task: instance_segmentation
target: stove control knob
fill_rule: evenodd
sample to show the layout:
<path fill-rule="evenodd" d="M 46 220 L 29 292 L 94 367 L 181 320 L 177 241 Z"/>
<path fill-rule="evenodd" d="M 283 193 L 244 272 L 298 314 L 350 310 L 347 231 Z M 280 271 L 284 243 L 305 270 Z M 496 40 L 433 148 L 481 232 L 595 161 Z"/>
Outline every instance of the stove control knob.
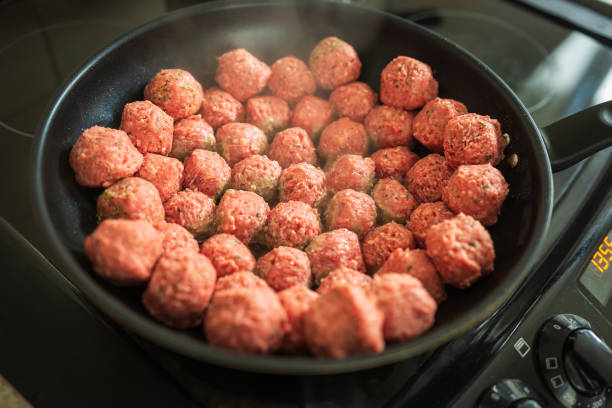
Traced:
<path fill-rule="evenodd" d="M 541 376 L 548 389 L 564 407 L 605 407 L 607 400 L 612 399 L 612 351 L 596 334 L 591 328 L 589 322 L 578 316 L 570 314 L 561 314 L 554 317 L 546 322 L 541 328 L 538 336 L 536 353 Z"/>
<path fill-rule="evenodd" d="M 478 408 L 541 408 L 544 406 L 539 403 L 536 393 L 526 383 L 519 379 L 504 379 L 487 388 L 482 394 L 476 406 Z"/>

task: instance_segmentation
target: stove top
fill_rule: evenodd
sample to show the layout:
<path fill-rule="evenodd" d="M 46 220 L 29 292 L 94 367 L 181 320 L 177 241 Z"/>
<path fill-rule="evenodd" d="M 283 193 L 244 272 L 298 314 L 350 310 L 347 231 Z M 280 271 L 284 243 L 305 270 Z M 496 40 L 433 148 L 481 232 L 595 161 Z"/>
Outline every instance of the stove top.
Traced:
<path fill-rule="evenodd" d="M 0 74 L 5 78 L 0 106 L 0 173 L 0 188 L 6 198 L 0 201 L 0 287 L 7 288 L 0 314 L 4 327 L 0 340 L 0 373 L 35 406 L 126 406 L 130 405 L 171 406 L 300 406 L 317 407 L 350 406 L 471 406 L 496 375 L 478 376 L 480 372 L 496 372 L 491 356 L 503 355 L 526 318 L 544 293 L 539 289 L 556 280 L 566 255 L 580 250 L 589 239 L 597 240 L 608 218 L 612 149 L 607 149 L 570 168 L 554 175 L 555 208 L 547 240 L 541 251 L 542 262 L 513 298 L 489 319 L 462 336 L 432 352 L 404 362 L 358 373 L 318 377 L 284 377 L 249 374 L 198 363 L 161 349 L 122 330 L 89 305 L 53 265 L 53 256 L 34 225 L 28 185 L 29 152 L 40 116 L 59 86 L 77 67 L 107 43 L 135 27 L 165 13 L 196 2 L 175 0 L 142 2 L 0 0 L 0 25 L 5 33 L 0 40 Z M 515 90 L 540 127 L 592 105 L 612 99 L 612 50 L 607 39 L 588 30 L 588 22 L 565 20 L 511 1 L 363 0 L 354 3 L 394 13 L 436 31 L 460 44 L 488 64 Z M 521 377 L 534 367 L 518 365 L 508 372 Z"/>

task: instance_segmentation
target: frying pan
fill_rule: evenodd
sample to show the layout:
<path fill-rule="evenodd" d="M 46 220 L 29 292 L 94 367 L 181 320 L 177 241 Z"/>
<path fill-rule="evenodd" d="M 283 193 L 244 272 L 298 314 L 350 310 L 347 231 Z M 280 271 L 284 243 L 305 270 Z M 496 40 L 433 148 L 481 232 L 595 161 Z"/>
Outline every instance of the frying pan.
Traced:
<path fill-rule="evenodd" d="M 399 361 L 422 353 L 448 341 L 489 317 L 510 296 L 529 273 L 536 251 L 544 236 L 550 219 L 553 195 L 551 165 L 542 135 L 522 103 L 503 81 L 484 64 L 456 45 L 413 23 L 385 13 L 339 3 L 315 2 L 234 4 L 211 3 L 180 10 L 136 29 L 109 46 L 90 60 L 67 82 L 50 107 L 39 129 L 32 162 L 35 212 L 65 275 L 92 303 L 131 333 L 196 360 L 247 371 L 290 374 L 327 374 L 360 370 Z M 496 117 L 512 140 L 505 154 L 517 154 L 519 159 L 515 169 L 502 162 L 500 168 L 510 186 L 510 194 L 503 206 L 499 222 L 490 229 L 496 248 L 495 272 L 465 291 L 449 289 L 448 299 L 440 306 L 434 327 L 421 337 L 401 344 L 389 345 L 383 353 L 336 360 L 310 357 L 241 355 L 207 346 L 201 330 L 179 331 L 167 328 L 150 317 L 139 301 L 142 288 L 116 288 L 96 276 L 83 253 L 84 237 L 96 228 L 95 203 L 100 190 L 83 188 L 76 183 L 68 162 L 69 151 L 84 129 L 97 125 L 118 128 L 123 104 L 142 99 L 144 85 L 162 68 L 178 67 L 191 71 L 205 88 L 213 86 L 217 55 L 241 46 L 269 64 L 281 57 L 292 54 L 307 61 L 310 51 L 319 40 L 330 35 L 338 36 L 354 46 L 363 62 L 361 79 L 378 91 L 380 71 L 397 55 L 411 56 L 430 64 L 440 85 L 439 96 L 457 99 L 465 103 L 470 111 Z M 599 140 L 581 146 L 571 143 L 552 143 L 556 168 L 566 166 L 610 142 Z M 601 106 L 590 120 L 597 122 L 597 112 L 606 112 Z M 560 125 L 553 132 L 562 133 L 566 125 Z M 582 119 L 573 119 L 579 129 Z M 562 153 L 565 147 L 571 154 Z"/>

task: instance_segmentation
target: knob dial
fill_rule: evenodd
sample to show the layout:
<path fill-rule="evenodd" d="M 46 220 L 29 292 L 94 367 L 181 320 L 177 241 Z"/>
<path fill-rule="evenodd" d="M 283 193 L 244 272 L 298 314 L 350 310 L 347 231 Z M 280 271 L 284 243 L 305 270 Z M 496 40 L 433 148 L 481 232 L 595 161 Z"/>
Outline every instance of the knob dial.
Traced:
<path fill-rule="evenodd" d="M 480 396 L 477 406 L 479 408 L 542 408 L 542 406 L 538 401 L 535 391 L 520 379 L 505 379 L 497 382 L 486 389 Z"/>

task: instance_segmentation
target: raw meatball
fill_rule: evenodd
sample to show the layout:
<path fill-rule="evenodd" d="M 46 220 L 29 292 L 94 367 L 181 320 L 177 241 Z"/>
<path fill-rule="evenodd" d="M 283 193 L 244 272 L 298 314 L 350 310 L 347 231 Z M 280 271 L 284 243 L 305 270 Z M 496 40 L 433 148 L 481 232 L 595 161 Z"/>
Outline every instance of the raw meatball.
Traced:
<path fill-rule="evenodd" d="M 188 117 L 198 112 L 201 106 L 203 95 L 203 90 L 201 84 L 187 71 L 180 69 L 165 69 L 156 74 L 151 81 L 146 86 L 144 90 L 145 99 L 149 100 L 161 108 L 169 115 L 176 120 Z"/>
<path fill-rule="evenodd" d="M 242 242 L 247 245 L 263 230 L 270 211 L 269 206 L 262 197 L 252 192 L 230 189 L 225 192 L 218 205 L 215 216 L 217 227 L 217 232 L 231 234 L 235 236 Z"/>
<path fill-rule="evenodd" d="M 413 110 L 421 107 L 438 95 L 438 83 L 434 78 L 430 66 L 418 60 L 404 56 L 398 56 L 385 67 L 381 73 L 380 92 L 380 97 L 383 104 L 405 109 L 408 110 Z"/>
<path fill-rule="evenodd" d="M 303 320 L 305 337 L 309 350 L 316 356 L 340 358 L 352 355 L 380 352 L 384 349 L 383 330 L 383 317 L 375 303 L 362 288 L 351 285 L 335 286 L 312 303 Z"/>
<path fill-rule="evenodd" d="M 414 198 L 402 184 L 395 179 L 387 178 L 378 181 L 372 192 L 372 196 L 380 212 L 382 222 L 393 221 L 401 223 L 405 223 L 413 211 L 418 205 L 417 201 Z"/>
<path fill-rule="evenodd" d="M 447 163 L 444 157 L 438 154 L 429 154 L 415 163 L 406 174 L 405 183 L 408 190 L 416 199 L 419 203 L 439 201 L 441 199 L 442 191 L 448 180 L 454 171 Z"/>
<path fill-rule="evenodd" d="M 329 291 L 332 287 L 347 285 L 352 285 L 357 286 L 365 290 L 367 290 L 371 282 L 372 278 L 364 273 L 348 268 L 342 267 L 331 272 L 325 277 L 321 281 L 320 285 L 317 289 L 317 294 L 322 295 Z"/>
<path fill-rule="evenodd" d="M 287 56 L 276 61 L 271 67 L 271 74 L 267 84 L 269 89 L 274 95 L 283 99 L 292 105 L 298 102 L 304 95 L 313 95 L 316 88 L 316 83 L 313 74 L 302 60 L 293 56 Z"/>
<path fill-rule="evenodd" d="M 359 77 L 361 68 L 361 63 L 357 54 L 353 47 L 347 43 L 336 37 L 327 37 L 320 41 L 311 52 L 309 59 L 309 66 L 313 74 L 318 85 L 322 88 L 327 90 L 331 90 L 341 85 L 354 81 Z"/>
<path fill-rule="evenodd" d="M 254 125 L 261 129 L 267 136 L 270 141 L 276 133 L 288 127 L 290 122 L 291 111 L 287 102 L 279 97 L 267 95 L 249 98 L 246 103 L 246 122 Z"/>
<path fill-rule="evenodd" d="M 364 260 L 367 267 L 370 271 L 376 271 L 388 258 L 395 249 L 410 249 L 415 248 L 415 241 L 411 232 L 403 226 L 394 222 L 390 222 L 371 230 L 365 237 L 363 241 L 362 248 Z"/>
<path fill-rule="evenodd" d="M 437 97 L 428 102 L 416 116 L 413 122 L 413 136 L 426 147 L 433 152 L 439 153 L 443 153 L 444 131 L 445 127 L 448 121 L 456 116 L 463 115 L 468 113 L 466 106 L 462 103 L 451 99 L 445 99 Z"/>
<path fill-rule="evenodd" d="M 270 66 L 261 61 L 244 49 L 240 48 L 225 53 L 217 59 L 218 65 L 216 73 L 215 80 L 220 87 L 234 96 L 238 101 L 243 102 L 249 98 L 259 93 L 264 89 L 271 74 Z"/>
<path fill-rule="evenodd" d="M 389 106 L 378 106 L 369 112 L 365 118 L 364 125 L 367 133 L 375 148 L 386 148 L 400 146 L 412 147 L 414 143 L 412 132 L 414 113 L 402 109 Z"/>
<path fill-rule="evenodd" d="M 327 187 L 331 192 L 335 192 L 346 189 L 351 189 L 363 192 L 369 192 L 374 183 L 375 169 L 375 162 L 370 158 L 365 158 L 359 155 L 348 154 L 341 156 L 332 163 L 327 169 L 326 174 Z"/>
<path fill-rule="evenodd" d="M 205 92 L 200 113 L 205 121 L 214 128 L 218 128 L 228 123 L 235 122 L 240 122 L 244 120 L 245 114 L 245 109 L 241 102 L 234 98 L 230 93 L 215 87 L 209 89 Z"/>
<path fill-rule="evenodd" d="M 145 307 L 152 316 L 170 327 L 182 329 L 196 327 L 202 324 L 204 312 L 212 296 L 216 278 L 216 271 L 209 259 L 195 251 L 187 250 L 173 250 L 166 253 L 158 260 L 148 285 L 142 297 L 142 301 Z"/>
<path fill-rule="evenodd" d="M 329 102 L 319 97 L 307 95 L 298 102 L 293 111 L 291 125 L 295 127 L 299 127 L 305 130 L 313 141 L 317 141 L 322 130 L 334 120 L 334 113 L 333 108 Z"/>
<path fill-rule="evenodd" d="M 411 214 L 407 226 L 413 234 L 419 247 L 425 248 L 425 237 L 430 227 L 444 220 L 452 218 L 456 215 L 441 201 L 435 201 L 437 202 L 424 203 L 420 204 Z"/>
<path fill-rule="evenodd" d="M 214 293 L 216 294 L 226 290 L 230 290 L 238 288 L 250 289 L 255 288 L 261 288 L 270 289 L 270 288 L 266 281 L 257 276 L 253 272 L 247 271 L 239 271 L 226 276 L 219 277 L 216 284 Z"/>
<path fill-rule="evenodd" d="M 278 297 L 288 316 L 288 328 L 281 349 L 288 352 L 299 352 L 305 350 L 306 346 L 304 338 L 303 321 L 303 316 L 309 309 L 312 303 L 319 297 L 317 293 L 302 285 L 295 285 L 287 289 L 278 292 Z"/>
<path fill-rule="evenodd" d="M 384 315 L 383 331 L 385 340 L 394 341 L 405 341 L 419 336 L 428 330 L 434 323 L 437 304 L 417 279 L 405 274 L 385 274 L 374 276 L 370 290 L 377 300 L 377 305 Z"/>
<path fill-rule="evenodd" d="M 376 274 L 380 275 L 390 273 L 398 273 L 407 274 L 419 280 L 423 286 L 435 300 L 439 303 L 446 299 L 446 291 L 441 281 L 439 273 L 429 257 L 427 255 L 425 250 L 419 249 L 404 249 L 400 248 L 393 251 Z"/>
<path fill-rule="evenodd" d="M 216 142 L 213 129 L 207 122 L 202 119 L 201 115 L 193 115 L 175 122 L 174 127 L 173 136 L 172 149 L 169 155 L 178 159 L 182 160 L 190 154 L 193 150 L 198 149 L 210 150 L 214 151 Z"/>
<path fill-rule="evenodd" d="M 310 261 L 312 273 L 316 284 L 333 270 L 343 267 L 345 267 L 365 273 L 366 269 L 363 260 L 358 236 L 353 232 L 346 229 L 340 229 L 320 234 L 305 249 Z"/>
<path fill-rule="evenodd" d="M 281 172 L 281 167 L 278 162 L 271 160 L 266 156 L 258 155 L 252 155 L 236 163 L 232 169 L 231 174 L 232 174 L 230 184 L 232 188 L 239 190 L 251 191 L 261 196 L 267 201 L 269 201 L 276 197 L 278 183 Z"/>
<path fill-rule="evenodd" d="M 216 292 L 208 308 L 205 319 L 205 333 L 210 346 L 223 348 L 242 353 L 259 354 L 273 353 L 280 347 L 288 325 L 287 316 L 275 292 L 268 288 L 238 288 Z"/>
<path fill-rule="evenodd" d="M 393 178 L 401 182 L 404 180 L 405 175 L 410 168 L 420 159 L 419 156 L 406 147 L 402 146 L 383 149 L 377 151 L 370 156 L 375 162 L 376 173 L 376 178 Z"/>
<path fill-rule="evenodd" d="M 442 282 L 463 289 L 469 286 L 481 277 L 493 271 L 495 255 L 493 242 L 487 230 L 476 220 L 469 215 L 459 214 L 455 217 L 441 222 L 431 227 L 428 232 L 426 238 L 427 255 L 432 259 L 439 272 Z"/>
<path fill-rule="evenodd" d="M 265 241 L 268 247 L 273 248 L 279 246 L 286 246 L 300 248 L 304 247 L 317 236 L 321 233 L 321 225 L 317 211 L 312 207 L 305 203 L 298 201 L 290 201 L 280 203 L 271 210 L 267 221 Z"/>
<path fill-rule="evenodd" d="M 322 159 L 326 161 L 330 161 L 344 154 L 355 154 L 365 156 L 368 150 L 368 142 L 366 132 L 364 127 L 361 123 L 355 122 L 347 118 L 341 118 L 327 125 L 321 135 L 317 151 Z"/>
<path fill-rule="evenodd" d="M 293 164 L 296 164 L 304 162 L 315 165 L 317 161 L 316 152 L 312 141 L 304 129 L 297 127 L 293 127 L 277 133 L 271 144 L 268 155 L 272 160 L 276 160 L 282 168 L 286 168 Z"/>
<path fill-rule="evenodd" d="M 127 177 L 117 182 L 108 188 L 98 197 L 97 204 L 97 212 L 98 220 L 103 220 L 107 218 L 117 218 L 140 219 L 151 221 L 159 221 L 164 220 L 164 208 L 158 191 L 153 184 L 139 177 Z"/>
<path fill-rule="evenodd" d="M 260 129 L 253 125 L 245 123 L 229 123 L 219 128 L 216 135 L 218 147 L 220 153 L 231 167 L 239 161 L 249 156 L 256 154 L 263 154 L 267 149 L 268 145 L 266 136 Z"/>
<path fill-rule="evenodd" d="M 194 190 L 186 189 L 179 192 L 167 200 L 164 204 L 167 222 L 172 222 L 181 225 L 191 233 L 198 239 L 203 239 L 212 232 L 214 219 L 213 216 L 215 209 L 215 205 L 213 200 L 205 194 Z"/>
<path fill-rule="evenodd" d="M 116 285 L 121 286 L 139 285 L 147 281 L 150 277 L 153 267 L 163 251 L 161 234 L 155 230 L 151 223 L 143 220 L 109 219 L 102 222 L 90 235 L 85 238 L 84 247 L 85 256 L 92 262 L 94 272 Z"/>
<path fill-rule="evenodd" d="M 221 156 L 215 152 L 200 149 L 196 149 L 184 160 L 184 177 L 183 184 L 185 188 L 197 190 L 215 199 L 223 192 L 231 178 L 231 168 Z"/>
<path fill-rule="evenodd" d="M 223 233 L 214 235 L 204 242 L 201 247 L 200 252 L 204 255 L 208 257 L 213 264 L 217 272 L 217 277 L 226 276 L 241 271 L 246 271 L 250 272 L 254 269 L 256 262 L 254 257 L 248 247 L 232 235 Z"/>
<path fill-rule="evenodd" d="M 352 120 L 358 122 L 363 122 L 364 119 L 377 103 L 378 97 L 369 85 L 363 82 L 356 81 L 338 87 L 330 94 L 329 101 L 339 115 L 347 117 Z"/>
<path fill-rule="evenodd" d="M 162 244 L 164 252 L 181 249 L 182 250 L 191 250 L 197 252 L 199 251 L 199 246 L 197 241 L 190 232 L 183 227 L 175 223 L 171 223 L 162 221 L 153 224 L 156 230 L 162 234 L 163 239 Z"/>
<path fill-rule="evenodd" d="M 156 153 L 164 155 L 168 155 L 171 151 L 173 136 L 173 119 L 160 108 L 149 101 L 137 101 L 125 105 L 122 115 L 120 129 L 126 132 L 132 142 L 141 154 L 149 153 Z"/>
<path fill-rule="evenodd" d="M 346 228 L 354 232 L 361 238 L 371 230 L 376 224 L 377 215 L 375 202 L 370 196 L 365 193 L 347 189 L 338 192 L 333 196 L 328 205 L 325 212 L 325 218 L 327 229 L 332 230 Z"/>
<path fill-rule="evenodd" d="M 461 212 L 474 218 L 479 221 L 485 226 L 490 226 L 496 223 L 503 203 L 509 191 L 507 183 L 499 170 L 487 163 L 483 165 L 460 165 L 450 178 L 442 193 L 442 199 L 451 210 L 457 213 Z"/>
<path fill-rule="evenodd" d="M 444 131 L 444 152 L 448 165 L 455 168 L 462 164 L 483 164 L 490 163 L 495 166 L 502 160 L 504 156 L 503 152 L 507 144 L 501 133 L 501 128 L 498 121 L 487 116 L 470 113 L 468 114 L 457 116 L 449 120 Z"/>
<path fill-rule="evenodd" d="M 290 166 L 282 171 L 279 181 L 279 196 L 281 202 L 294 201 L 301 201 L 315 208 L 319 206 L 326 196 L 326 182 L 325 173 L 321 170 L 307 163 L 299 163 Z"/>
<path fill-rule="evenodd" d="M 295 285 L 301 285 L 307 287 L 311 286 L 311 275 L 310 262 L 307 255 L 302 251 L 293 247 L 279 246 L 258 259 L 255 269 L 255 273 L 264 279 L 274 290 L 279 291 L 289 288 Z"/>
<path fill-rule="evenodd" d="M 142 165 L 136 174 L 136 176 L 148 181 L 152 183 L 157 189 L 162 202 L 181 190 L 183 179 L 183 172 L 184 168 L 183 163 L 177 159 L 156 154 L 149 153 L 144 156 L 144 160 Z"/>
<path fill-rule="evenodd" d="M 95 126 L 84 131 L 70 151 L 69 158 L 70 167 L 74 170 L 77 183 L 87 187 L 107 187 L 122 178 L 132 176 L 139 168 L 143 161 L 143 157 L 134 146 L 125 131 Z"/>

